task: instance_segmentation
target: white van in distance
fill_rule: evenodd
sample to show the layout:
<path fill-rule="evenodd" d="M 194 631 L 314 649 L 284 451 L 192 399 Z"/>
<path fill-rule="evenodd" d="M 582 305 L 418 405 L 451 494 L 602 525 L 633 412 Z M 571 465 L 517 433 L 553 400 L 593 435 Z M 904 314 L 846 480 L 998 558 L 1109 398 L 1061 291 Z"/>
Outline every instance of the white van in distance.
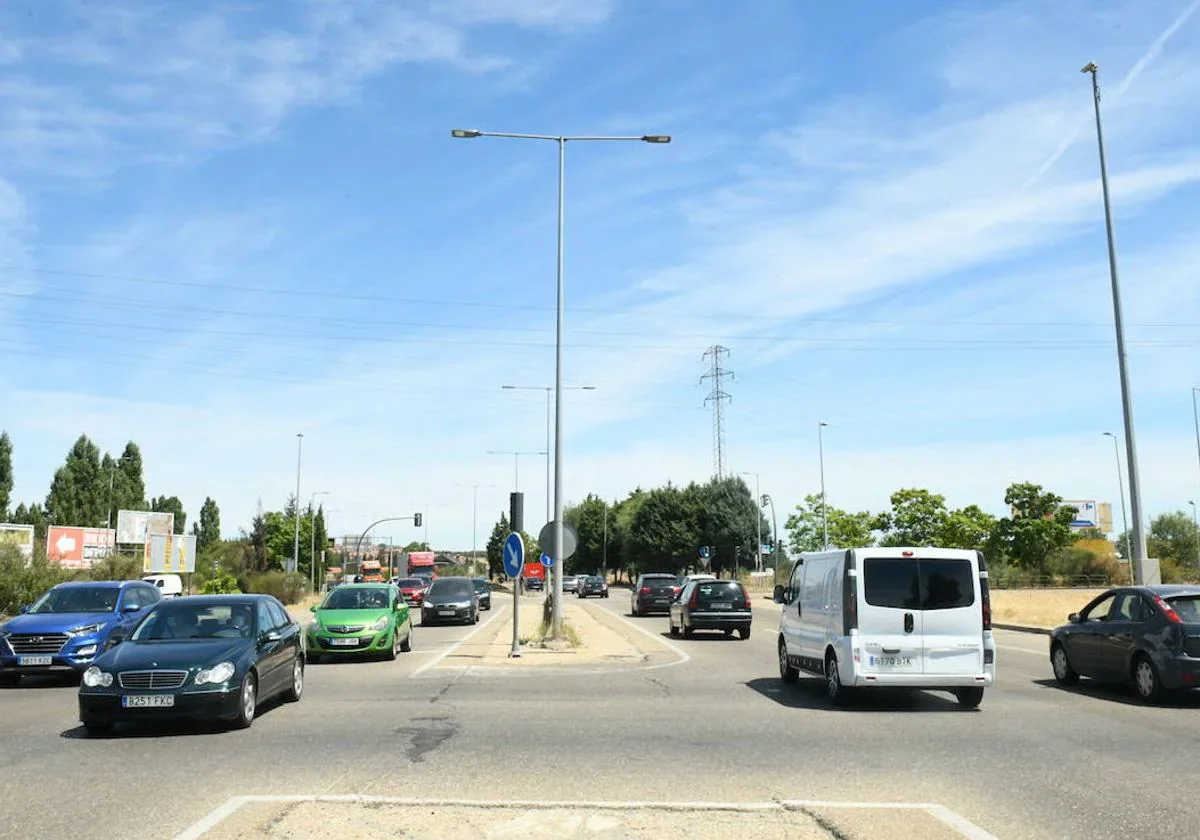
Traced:
<path fill-rule="evenodd" d="M 162 598 L 180 597 L 183 593 L 183 585 L 182 580 L 178 574 L 155 574 L 145 576 L 141 579 L 156 586 L 159 590 Z"/>
<path fill-rule="evenodd" d="M 775 586 L 774 600 L 782 605 L 778 646 L 779 669 L 783 682 L 795 682 L 801 670 L 824 676 L 830 702 L 842 706 L 856 689 L 878 687 L 950 691 L 963 707 L 974 708 L 982 701 L 984 689 L 995 681 L 995 655 L 986 562 L 981 551 L 925 547 L 876 547 L 801 554 L 786 585 Z"/>

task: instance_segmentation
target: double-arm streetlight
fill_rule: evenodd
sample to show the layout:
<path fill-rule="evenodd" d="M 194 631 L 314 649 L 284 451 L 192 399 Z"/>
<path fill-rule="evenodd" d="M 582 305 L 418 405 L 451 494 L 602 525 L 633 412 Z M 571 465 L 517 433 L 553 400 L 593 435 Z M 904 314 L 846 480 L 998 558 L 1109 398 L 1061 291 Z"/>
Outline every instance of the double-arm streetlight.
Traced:
<path fill-rule="evenodd" d="M 669 135 L 618 136 L 586 135 L 574 136 L 481 131 L 477 129 L 454 129 L 451 133 L 454 138 L 465 139 L 490 137 L 553 142 L 557 145 L 558 157 L 557 234 L 557 285 L 555 371 L 554 509 L 553 514 L 554 552 L 554 570 L 553 605 L 551 634 L 556 640 L 562 637 L 562 563 L 561 550 L 563 542 L 562 421 L 562 372 L 564 309 L 564 241 L 565 219 L 565 150 L 568 142 L 640 142 L 654 144 L 666 144 L 672 142 Z"/>
<path fill-rule="evenodd" d="M 502 385 L 500 389 L 512 391 L 524 390 L 545 391 L 547 412 L 546 421 L 546 479 L 546 521 L 551 522 L 553 517 L 551 508 L 552 500 L 552 465 L 551 452 L 552 446 L 553 402 L 554 386 L 547 386 Z M 590 385 L 566 386 L 561 390 L 573 390 L 594 391 L 597 387 Z"/>
<path fill-rule="evenodd" d="M 126 455 L 122 455 L 117 458 L 111 460 L 109 471 L 110 473 L 110 479 L 108 491 L 108 497 L 106 513 L 106 521 L 105 526 L 106 530 L 111 530 L 112 526 L 111 518 L 112 516 L 112 503 L 114 490 L 115 472 L 120 465 L 127 460 Z"/>
<path fill-rule="evenodd" d="M 472 497 L 473 501 L 472 506 L 472 549 L 471 554 L 473 563 L 476 559 L 477 539 L 477 508 L 478 490 L 481 488 L 496 488 L 495 484 L 481 484 L 475 483 L 468 485 L 456 485 L 456 487 L 464 488 L 469 487 L 472 489 Z"/>
<path fill-rule="evenodd" d="M 772 516 L 773 544 L 772 551 L 773 573 L 773 583 L 778 583 L 779 555 L 780 557 L 781 540 L 778 528 L 776 512 L 773 497 L 768 494 L 761 494 L 759 501 L 760 506 L 765 506 L 770 505 Z"/>
<path fill-rule="evenodd" d="M 514 459 L 514 491 L 519 492 L 520 488 L 519 479 L 519 459 L 521 455 L 542 455 L 549 456 L 549 451 L 526 451 L 504 450 L 488 450 L 486 454 L 512 456 Z"/>

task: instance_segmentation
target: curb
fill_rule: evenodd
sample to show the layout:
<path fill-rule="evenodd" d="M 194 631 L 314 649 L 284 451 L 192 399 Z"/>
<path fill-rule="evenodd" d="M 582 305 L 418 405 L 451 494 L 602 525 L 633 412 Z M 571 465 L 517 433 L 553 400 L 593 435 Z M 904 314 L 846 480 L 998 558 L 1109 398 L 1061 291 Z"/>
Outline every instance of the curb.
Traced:
<path fill-rule="evenodd" d="M 993 623 L 993 628 L 1003 630 L 1036 634 L 1045 635 L 1049 636 L 1052 631 L 1048 629 L 1021 625 Z"/>

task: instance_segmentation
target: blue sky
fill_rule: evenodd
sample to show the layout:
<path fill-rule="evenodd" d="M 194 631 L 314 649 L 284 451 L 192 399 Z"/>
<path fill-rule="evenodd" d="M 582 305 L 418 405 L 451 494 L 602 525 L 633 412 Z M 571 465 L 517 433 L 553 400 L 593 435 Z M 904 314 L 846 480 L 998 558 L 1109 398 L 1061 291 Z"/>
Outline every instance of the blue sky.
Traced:
<path fill-rule="evenodd" d="M 206 494 L 219 501 L 226 533 L 248 524 L 257 501 L 276 509 L 295 487 L 296 433 L 305 434 L 301 497 L 322 490 L 338 534 L 426 505 L 430 539 L 440 546 L 470 547 L 476 483 L 481 544 L 513 484 L 512 458 L 487 451 L 544 449 L 545 395 L 499 387 L 553 383 L 555 146 L 502 139 L 451 140 L 451 127 L 542 133 L 671 133 L 674 143 L 568 145 L 566 383 L 597 388 L 564 393 L 566 497 L 621 496 L 635 486 L 706 479 L 712 472 L 712 419 L 700 380 L 708 345 L 728 346 L 727 469 L 756 473 L 781 514 L 818 486 L 816 423 L 826 421 L 826 480 L 832 505 L 879 510 L 895 488 L 918 485 L 1001 514 L 1006 484 L 1032 479 L 1069 498 L 1116 500 L 1116 472 L 1108 429 L 1120 433 L 1120 406 L 1089 82 L 1079 67 L 1099 63 L 1129 338 L 1143 489 L 1149 516 L 1200 499 L 1189 387 L 1200 384 L 1200 140 L 1200 15 L 1184 1 L 1064 2 L 799 4 L 788 0 L 428 0 L 410 3 L 316 1 L 287 3 L 4 4 L 0 16 L 0 424 L 14 437 L 17 500 L 40 500 L 72 440 L 83 431 L 111 451 L 133 438 L 143 447 L 149 493 L 181 496 L 193 518 Z M 544 508 L 544 459 L 524 455 L 520 478 L 535 530 Z M 411 527 L 376 532 L 406 540 Z"/>

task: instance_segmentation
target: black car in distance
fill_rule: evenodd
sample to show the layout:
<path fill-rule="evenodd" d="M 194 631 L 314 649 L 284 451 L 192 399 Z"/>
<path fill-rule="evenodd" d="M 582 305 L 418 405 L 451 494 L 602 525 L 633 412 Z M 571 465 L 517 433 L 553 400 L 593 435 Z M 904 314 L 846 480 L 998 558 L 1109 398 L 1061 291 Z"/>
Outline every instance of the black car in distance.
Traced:
<path fill-rule="evenodd" d="M 641 616 L 653 613 L 669 613 L 676 580 L 676 575 L 663 573 L 649 573 L 640 575 L 631 593 L 631 615 Z"/>
<path fill-rule="evenodd" d="M 608 598 L 609 594 L 608 585 L 604 578 L 597 575 L 580 576 L 577 591 L 577 597 L 581 598 L 594 597 Z"/>
<path fill-rule="evenodd" d="M 423 626 L 443 622 L 454 622 L 466 624 L 473 624 L 479 622 L 480 600 L 472 579 L 467 577 L 452 576 L 436 578 L 431 584 L 425 595 L 422 605 L 421 615 Z"/>
<path fill-rule="evenodd" d="M 474 578 L 472 582 L 478 597 L 480 610 L 490 611 L 492 605 L 491 584 L 486 578 Z"/>
<path fill-rule="evenodd" d="M 740 583 L 735 580 L 690 580 L 670 605 L 669 618 L 670 635 L 676 636 L 681 633 L 686 637 L 691 637 L 696 630 L 722 630 L 728 637 L 736 631 L 742 640 L 750 638 L 752 619 L 752 606 L 750 597 Z"/>

